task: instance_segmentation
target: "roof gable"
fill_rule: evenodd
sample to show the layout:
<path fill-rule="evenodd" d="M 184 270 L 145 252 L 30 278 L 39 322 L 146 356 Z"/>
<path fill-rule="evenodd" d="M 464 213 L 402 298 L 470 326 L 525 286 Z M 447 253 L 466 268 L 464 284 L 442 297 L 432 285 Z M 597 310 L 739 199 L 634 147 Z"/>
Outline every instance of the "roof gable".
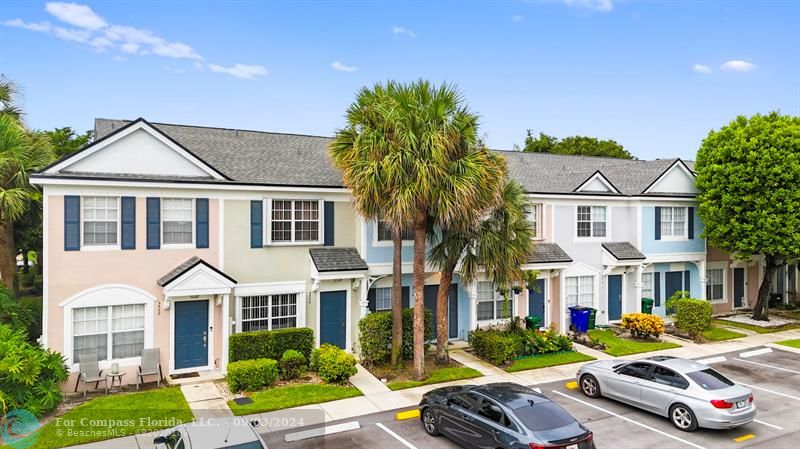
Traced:
<path fill-rule="evenodd" d="M 697 194 L 698 191 L 695 185 L 695 175 L 682 160 L 678 159 L 649 185 L 643 192 L 647 194 L 672 194 L 676 193 L 685 194 Z"/>
<path fill-rule="evenodd" d="M 573 191 L 578 192 L 588 192 L 595 193 L 599 192 L 604 193 L 622 193 L 598 170 Z"/>
<path fill-rule="evenodd" d="M 80 151 L 56 163 L 45 170 L 45 174 L 102 174 L 125 175 L 168 176 L 213 180 L 222 180 L 226 178 L 222 174 L 165 134 L 141 118 L 97 140 Z"/>

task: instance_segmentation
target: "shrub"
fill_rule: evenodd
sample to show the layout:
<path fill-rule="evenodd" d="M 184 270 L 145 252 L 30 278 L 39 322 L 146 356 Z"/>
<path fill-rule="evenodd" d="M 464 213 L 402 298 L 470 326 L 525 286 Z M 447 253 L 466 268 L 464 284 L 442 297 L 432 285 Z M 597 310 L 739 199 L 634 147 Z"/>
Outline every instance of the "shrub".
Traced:
<path fill-rule="evenodd" d="M 328 383 L 344 383 L 353 375 L 357 372 L 355 357 L 336 346 L 329 344 L 324 344 L 312 351 L 311 360 L 311 369 L 316 371 L 322 380 Z"/>
<path fill-rule="evenodd" d="M 676 300 L 675 305 L 676 312 L 675 317 L 675 326 L 687 332 L 692 338 L 696 338 L 703 331 L 709 328 L 711 324 L 712 306 L 708 301 L 688 298 Z"/>
<path fill-rule="evenodd" d="M 55 408 L 60 402 L 62 398 L 60 385 L 69 377 L 62 355 L 29 343 L 24 329 L 16 329 L 4 324 L 0 324 L 0 382 L 0 404 L 4 403 L 7 410 L 23 408 L 38 416 L 43 414 Z"/>
<path fill-rule="evenodd" d="M 490 328 L 492 329 L 475 329 L 469 333 L 469 342 L 477 355 L 496 365 L 501 365 L 514 359 L 522 350 L 522 341 L 511 336 L 501 330 Z"/>
<path fill-rule="evenodd" d="M 679 300 L 684 299 L 690 299 L 691 297 L 689 291 L 675 291 L 665 302 L 666 314 L 671 315 L 675 313 L 676 305 Z"/>
<path fill-rule="evenodd" d="M 359 344 L 361 361 L 368 366 L 371 366 L 385 362 L 390 358 L 391 354 L 392 324 L 392 319 L 391 312 L 378 312 L 376 313 L 370 313 L 360 320 L 358 324 L 359 330 Z"/>
<path fill-rule="evenodd" d="M 315 344 L 313 330 L 309 328 L 289 328 L 270 331 L 258 331 L 237 333 L 230 336 L 229 341 L 230 346 L 229 355 L 230 361 L 250 360 L 264 358 L 268 358 L 276 360 L 280 359 L 286 350 L 293 349 L 303 354 L 306 358 L 310 357 L 311 351 Z"/>
<path fill-rule="evenodd" d="M 522 354 L 526 355 L 541 354 L 573 350 L 572 341 L 569 337 L 558 332 L 554 325 L 553 325 L 545 331 L 533 330 L 526 330 L 524 337 L 524 347 Z"/>
<path fill-rule="evenodd" d="M 403 319 L 403 338 L 402 353 L 404 359 L 409 360 L 413 358 L 413 308 L 408 308 L 403 310 L 402 321 Z M 428 342 L 433 339 L 433 312 L 429 309 L 424 309 L 424 337 L 426 342 L 423 349 L 427 352 L 430 346 Z M 390 334 L 390 339 L 389 344 L 391 344 L 391 331 Z"/>
<path fill-rule="evenodd" d="M 280 373 L 282 378 L 286 380 L 295 379 L 303 375 L 307 371 L 306 357 L 298 351 L 292 349 L 285 351 L 279 362 Z"/>
<path fill-rule="evenodd" d="M 272 385 L 278 378 L 278 365 L 275 359 L 259 358 L 261 359 L 243 360 L 229 363 L 227 369 L 227 374 L 226 379 L 228 383 L 230 390 L 234 392 L 241 391 L 252 391 L 259 390 Z"/>
<path fill-rule="evenodd" d="M 629 331 L 632 336 L 645 338 L 652 336 L 657 337 L 664 332 L 664 320 L 660 317 L 656 315 L 641 313 L 628 313 L 621 316 L 621 327 Z"/>

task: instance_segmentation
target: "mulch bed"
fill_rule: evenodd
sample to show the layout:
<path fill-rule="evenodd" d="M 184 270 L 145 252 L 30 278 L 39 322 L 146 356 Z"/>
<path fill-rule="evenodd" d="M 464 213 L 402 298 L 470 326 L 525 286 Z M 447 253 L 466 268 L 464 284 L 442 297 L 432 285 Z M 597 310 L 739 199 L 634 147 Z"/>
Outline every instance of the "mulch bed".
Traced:
<path fill-rule="evenodd" d="M 370 368 L 364 367 L 380 380 L 388 382 L 403 381 L 408 381 L 415 380 L 414 374 L 413 363 L 411 360 L 404 360 L 401 367 L 395 367 L 388 364 L 384 365 L 377 365 Z M 464 366 L 459 363 L 451 359 L 448 365 L 441 365 L 436 363 L 434 354 L 425 355 L 425 373 L 431 373 L 439 368 L 454 367 L 459 367 Z"/>

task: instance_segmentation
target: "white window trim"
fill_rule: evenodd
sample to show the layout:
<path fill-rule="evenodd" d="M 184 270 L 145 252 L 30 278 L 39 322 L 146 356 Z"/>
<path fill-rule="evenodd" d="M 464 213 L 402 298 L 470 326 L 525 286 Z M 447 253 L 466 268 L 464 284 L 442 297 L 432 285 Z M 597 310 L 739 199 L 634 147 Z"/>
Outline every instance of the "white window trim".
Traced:
<path fill-rule="evenodd" d="M 378 240 L 378 220 L 373 220 L 372 223 L 373 228 L 372 237 L 372 247 L 393 247 L 393 241 L 389 240 Z M 402 247 L 413 247 L 414 239 L 408 240 L 403 239 L 402 242 Z"/>
<path fill-rule="evenodd" d="M 98 251 L 121 250 L 121 201 L 120 196 L 108 195 L 81 195 L 79 207 L 80 213 L 80 227 L 79 231 L 80 237 L 80 251 Z M 84 230 L 85 216 L 83 208 L 84 208 L 84 199 L 88 197 L 99 198 L 115 198 L 117 203 L 117 214 L 116 218 L 117 228 L 117 244 L 113 245 L 103 244 L 105 245 L 86 245 L 84 242 Z"/>
<path fill-rule="evenodd" d="M 66 359 L 65 363 L 71 372 L 77 372 L 79 368 L 78 364 L 74 363 L 73 344 L 73 308 L 102 307 L 137 304 L 145 304 L 144 319 L 145 323 L 144 334 L 144 348 L 153 348 L 153 309 L 155 298 L 143 290 L 131 286 L 119 284 L 107 284 L 85 290 L 58 304 L 63 310 L 64 333 L 63 348 L 63 353 Z M 111 363 L 117 363 L 122 367 L 137 367 L 141 362 L 141 357 L 133 357 L 129 358 L 98 361 L 100 369 L 105 370 L 111 369 Z"/>
<path fill-rule="evenodd" d="M 476 281 L 476 291 L 475 310 L 477 323 L 482 326 L 493 325 L 508 322 L 511 318 L 515 316 L 515 310 L 516 302 L 518 299 L 516 294 L 511 291 L 509 293 L 509 300 L 511 308 L 509 318 L 497 317 L 497 303 L 505 300 L 504 297 L 497 290 L 496 286 L 492 283 L 492 289 L 494 296 L 492 300 L 493 304 L 493 318 L 487 319 L 477 319 L 477 312 L 478 304 L 482 302 L 489 302 L 489 300 L 480 300 L 478 296 L 479 292 L 478 287 L 478 282 L 492 282 L 487 280 L 480 281 Z"/>
<path fill-rule="evenodd" d="M 160 226 L 160 240 L 161 242 L 160 249 L 193 249 L 196 245 L 196 203 L 195 198 L 175 197 L 162 197 L 159 202 L 160 212 L 159 210 Z M 182 200 L 187 199 L 191 200 L 192 206 L 192 216 L 191 220 L 192 234 L 192 239 L 191 243 L 164 243 L 164 199 L 180 199 Z"/>
<path fill-rule="evenodd" d="M 568 328 L 569 312 L 566 305 L 566 277 L 592 276 L 594 280 L 594 284 L 593 288 L 595 293 L 593 296 L 593 303 L 592 307 L 598 310 L 596 319 L 598 324 L 607 324 L 607 318 L 606 311 L 599 308 L 600 292 L 600 280 L 602 272 L 589 265 L 578 262 L 566 269 L 561 271 L 559 279 L 560 290 L 559 294 L 560 298 L 560 327 L 563 331 Z"/>
<path fill-rule="evenodd" d="M 544 207 L 543 203 L 531 203 L 531 212 L 535 211 L 537 220 L 534 227 L 535 233 L 533 240 L 538 241 L 544 240 L 543 231 L 543 213 Z"/>
<path fill-rule="evenodd" d="M 709 283 L 708 282 L 709 280 L 707 272 L 709 270 L 722 270 L 722 283 L 723 289 L 722 298 L 714 300 L 708 299 L 711 304 L 725 304 L 729 302 L 728 279 L 728 274 L 729 270 L 727 266 L 727 262 L 707 262 L 706 269 L 706 273 L 703 273 L 706 279 L 706 283 L 702 283 L 704 289 L 708 287 Z"/>
<path fill-rule="evenodd" d="M 392 294 L 392 286 L 387 286 L 389 287 L 374 287 L 375 291 L 375 310 L 376 312 L 381 311 L 387 311 L 392 310 L 391 306 Z M 390 295 L 389 297 L 390 307 L 388 308 L 378 308 L 378 290 L 388 290 Z"/>
<path fill-rule="evenodd" d="M 325 223 L 324 200 L 317 198 L 294 198 L 272 197 L 263 199 L 263 213 L 262 222 L 264 223 L 263 230 L 263 241 L 265 246 L 313 246 L 322 245 L 325 240 Z M 318 212 L 319 216 L 318 221 L 318 241 L 295 241 L 295 231 L 294 204 L 299 201 L 314 201 L 318 202 Z M 291 241 L 286 241 L 272 242 L 272 201 L 292 201 Z"/>
<path fill-rule="evenodd" d="M 659 232 L 661 236 L 661 240 L 668 241 L 683 241 L 688 240 L 688 229 L 689 225 L 688 212 L 688 207 L 684 206 L 659 206 L 659 214 L 663 213 L 664 209 L 668 208 L 673 210 L 672 212 L 674 217 L 674 209 L 684 209 L 684 218 L 685 226 L 682 235 L 664 235 L 660 228 Z M 663 223 L 663 218 L 661 215 L 659 218 L 660 223 Z M 674 219 L 671 222 L 674 228 Z"/>
<path fill-rule="evenodd" d="M 302 327 L 299 322 L 300 316 L 301 302 L 304 302 L 304 298 L 299 293 L 293 292 L 291 293 L 275 293 L 255 295 L 245 295 L 237 297 L 237 316 L 241 316 L 238 321 L 240 324 L 240 332 L 249 332 L 242 329 L 245 322 L 250 322 L 266 320 L 267 324 L 267 329 L 258 329 L 261 330 L 274 330 L 272 324 L 272 320 L 278 318 L 276 319 L 291 317 L 295 317 L 295 324 L 294 328 Z M 267 316 L 262 318 L 254 319 L 245 319 L 242 317 L 244 307 L 243 302 L 244 298 L 255 297 L 260 297 L 258 296 L 268 297 L 267 312 Z M 291 295 L 295 296 L 295 314 L 281 317 L 274 317 L 272 313 L 273 305 L 273 298 L 282 295 Z M 279 330 L 284 328 L 275 328 Z"/>
<path fill-rule="evenodd" d="M 654 299 L 655 291 L 655 287 L 653 271 L 648 271 L 646 272 L 642 272 L 641 291 L 641 297 L 644 298 L 650 297 L 648 298 Z M 644 276 L 646 275 L 650 276 L 650 288 L 651 294 L 648 296 L 645 295 L 645 287 Z"/>
<path fill-rule="evenodd" d="M 583 242 L 597 242 L 610 241 L 610 238 L 612 231 L 611 225 L 612 221 L 612 209 L 610 206 L 602 204 L 588 204 L 584 203 L 575 205 L 573 209 L 573 219 L 574 227 L 573 234 L 574 242 L 578 243 Z M 606 221 L 605 219 L 606 227 L 606 235 L 602 237 L 592 236 L 578 236 L 578 208 L 583 206 L 596 207 L 604 207 L 606 210 Z M 589 222 L 593 224 L 593 221 Z M 592 228 L 592 234 L 593 232 L 593 226 Z"/>
<path fill-rule="evenodd" d="M 239 284 L 234 287 L 235 307 L 235 319 L 234 324 L 235 328 L 234 332 L 238 333 L 242 332 L 241 319 L 242 303 L 241 298 L 245 296 L 273 295 L 286 294 L 297 294 L 297 327 L 306 327 L 306 306 L 308 302 L 306 295 L 306 281 L 296 281 L 294 282 L 259 283 Z"/>

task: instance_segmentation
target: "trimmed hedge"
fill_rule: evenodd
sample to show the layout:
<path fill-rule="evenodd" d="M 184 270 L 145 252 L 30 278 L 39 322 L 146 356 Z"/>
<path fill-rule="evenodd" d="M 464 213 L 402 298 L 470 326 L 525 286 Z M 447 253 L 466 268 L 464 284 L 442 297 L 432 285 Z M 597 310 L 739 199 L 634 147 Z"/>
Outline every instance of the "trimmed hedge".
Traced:
<path fill-rule="evenodd" d="M 288 349 L 296 350 L 308 359 L 315 344 L 313 330 L 309 328 L 289 328 L 270 331 L 257 331 L 232 334 L 229 338 L 230 349 L 229 358 L 231 362 L 266 358 L 279 360 Z"/>
<path fill-rule="evenodd" d="M 359 342 L 360 354 L 362 362 L 370 366 L 387 362 L 391 355 L 392 331 L 392 320 L 391 311 L 370 313 L 359 321 Z M 404 359 L 412 359 L 413 355 L 413 308 L 405 308 L 403 312 L 403 340 L 402 355 Z M 433 312 L 429 309 L 425 309 L 425 315 L 424 320 L 425 324 L 424 335 L 427 342 L 433 339 Z M 430 344 L 426 343 L 425 350 L 429 348 Z"/>
<path fill-rule="evenodd" d="M 262 358 L 260 359 L 236 361 L 228 364 L 226 377 L 230 390 L 234 392 L 243 391 L 256 391 L 272 385 L 278 380 L 278 365 L 277 361 L 273 359 Z"/>
<path fill-rule="evenodd" d="M 657 337 L 664 332 L 664 321 L 660 316 L 644 313 L 628 313 L 621 316 L 621 327 L 628 330 L 632 336 L 645 338 L 652 336 Z"/>
<path fill-rule="evenodd" d="M 693 338 L 695 338 L 711 326 L 712 306 L 708 301 L 688 298 L 685 298 L 675 301 L 675 326 L 687 332 Z"/>
<path fill-rule="evenodd" d="M 303 375 L 307 371 L 306 357 L 298 351 L 293 350 L 289 350 L 285 351 L 279 362 L 279 365 L 281 378 L 286 380 L 295 379 Z"/>
<path fill-rule="evenodd" d="M 512 360 L 522 352 L 522 341 L 510 334 L 497 329 L 476 329 L 469 333 L 469 342 L 477 355 L 496 365 L 501 365 Z"/>
<path fill-rule="evenodd" d="M 311 357 L 311 369 L 316 371 L 322 380 L 328 383 L 335 383 L 339 384 L 347 382 L 349 378 L 357 372 L 355 357 L 336 346 L 329 344 L 323 344 L 319 348 L 313 349 Z"/>

